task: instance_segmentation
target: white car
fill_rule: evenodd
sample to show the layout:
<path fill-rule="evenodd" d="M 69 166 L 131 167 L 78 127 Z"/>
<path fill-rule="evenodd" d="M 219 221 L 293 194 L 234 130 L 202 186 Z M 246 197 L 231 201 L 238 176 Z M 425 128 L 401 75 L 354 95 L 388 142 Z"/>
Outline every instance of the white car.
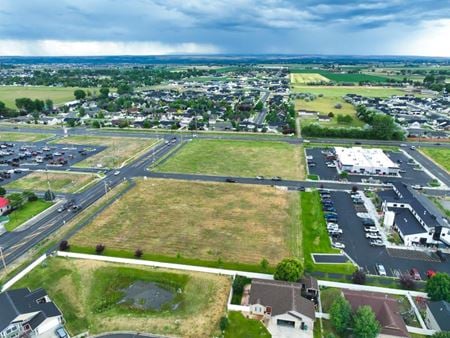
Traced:
<path fill-rule="evenodd" d="M 305 139 L 302 141 L 305 143 L 310 143 L 310 141 Z"/>
<path fill-rule="evenodd" d="M 327 225 L 327 230 L 329 231 L 334 230 L 338 230 L 339 228 L 339 226 L 338 225 L 333 223 L 334 224 L 331 224 Z"/>
<path fill-rule="evenodd" d="M 366 238 L 373 239 L 381 239 L 381 237 L 378 233 L 368 232 L 370 233 L 366 233 Z"/>
<path fill-rule="evenodd" d="M 379 275 L 382 276 L 387 276 L 385 268 L 382 264 L 376 264 L 376 269 Z"/>
<path fill-rule="evenodd" d="M 370 245 L 373 246 L 383 247 L 385 246 L 384 242 L 380 239 L 372 239 L 374 240 L 370 240 Z"/>
<path fill-rule="evenodd" d="M 367 232 L 378 233 L 378 229 L 377 228 L 372 226 L 373 227 L 366 227 L 364 228 L 365 232 Z"/>
<path fill-rule="evenodd" d="M 264 177 L 262 176 L 256 176 L 256 179 L 259 180 L 264 180 Z"/>
<path fill-rule="evenodd" d="M 116 176 L 120 174 L 120 171 L 115 171 L 114 174 L 114 176 Z"/>
<path fill-rule="evenodd" d="M 345 244 L 338 242 L 335 242 L 331 245 L 335 248 L 342 249 L 345 249 Z"/>
<path fill-rule="evenodd" d="M 336 168 L 336 164 L 334 163 L 327 163 L 327 167 L 332 168 Z"/>

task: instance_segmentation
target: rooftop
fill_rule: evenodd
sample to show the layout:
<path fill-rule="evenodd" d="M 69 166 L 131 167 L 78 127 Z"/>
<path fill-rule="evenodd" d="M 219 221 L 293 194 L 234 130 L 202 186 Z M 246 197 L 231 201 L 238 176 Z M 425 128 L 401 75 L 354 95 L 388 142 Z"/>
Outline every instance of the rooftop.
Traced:
<path fill-rule="evenodd" d="M 335 147 L 336 154 L 343 165 L 349 166 L 368 167 L 394 168 L 398 168 L 398 165 L 391 160 L 382 150 L 377 148 L 371 149 L 359 147 L 353 147 L 349 148 L 341 147 Z"/>

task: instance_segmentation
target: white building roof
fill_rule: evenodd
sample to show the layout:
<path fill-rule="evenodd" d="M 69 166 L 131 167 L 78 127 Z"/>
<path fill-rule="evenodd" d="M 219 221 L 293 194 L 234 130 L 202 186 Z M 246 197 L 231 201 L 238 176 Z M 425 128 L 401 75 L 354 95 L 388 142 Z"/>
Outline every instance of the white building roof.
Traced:
<path fill-rule="evenodd" d="M 335 147 L 335 151 L 338 158 L 341 163 L 345 166 L 351 166 L 369 168 L 398 168 L 398 165 L 391 160 L 381 149 L 377 148 L 369 148 L 355 147 L 349 148 L 339 147 Z"/>

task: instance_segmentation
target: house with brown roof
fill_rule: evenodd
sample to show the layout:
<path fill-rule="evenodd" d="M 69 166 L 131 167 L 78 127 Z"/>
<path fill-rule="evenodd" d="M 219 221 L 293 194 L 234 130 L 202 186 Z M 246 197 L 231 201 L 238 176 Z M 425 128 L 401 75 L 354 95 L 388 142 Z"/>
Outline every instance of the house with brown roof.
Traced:
<path fill-rule="evenodd" d="M 264 322 L 273 338 L 312 337 L 315 317 L 315 307 L 313 302 L 303 297 L 302 292 L 303 287 L 301 283 L 295 283 L 257 279 L 252 279 L 249 301 L 250 313 L 252 316 L 260 319 Z"/>
<path fill-rule="evenodd" d="M 359 307 L 367 305 L 371 307 L 375 314 L 376 318 L 381 325 L 381 329 L 379 337 L 410 337 L 406 327 L 406 325 L 401 315 L 397 300 L 390 297 L 384 294 L 368 292 L 343 289 L 342 292 L 344 297 L 347 299 L 351 306 L 353 311 L 356 311 Z"/>

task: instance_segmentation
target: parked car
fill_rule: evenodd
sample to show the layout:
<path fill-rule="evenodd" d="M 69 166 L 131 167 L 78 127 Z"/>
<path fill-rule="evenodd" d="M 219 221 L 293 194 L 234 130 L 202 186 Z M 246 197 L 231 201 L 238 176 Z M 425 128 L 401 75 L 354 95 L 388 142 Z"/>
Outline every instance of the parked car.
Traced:
<path fill-rule="evenodd" d="M 376 264 L 376 269 L 379 275 L 382 276 L 387 276 L 385 268 L 382 264 Z"/>
<path fill-rule="evenodd" d="M 365 227 L 364 230 L 366 232 L 373 232 L 378 233 L 378 229 L 376 227 L 370 226 L 372 227 Z"/>
<path fill-rule="evenodd" d="M 372 232 L 368 232 L 367 234 L 366 232 L 366 238 L 373 239 L 381 239 L 381 236 L 377 233 Z"/>
<path fill-rule="evenodd" d="M 415 280 L 421 280 L 421 276 L 419 272 L 416 268 L 411 268 L 410 271 L 410 276 Z"/>
<path fill-rule="evenodd" d="M 330 212 L 336 212 L 336 209 L 334 207 L 328 206 L 324 206 L 323 209 L 323 211 Z"/>
<path fill-rule="evenodd" d="M 336 217 L 329 217 L 325 219 L 329 222 L 333 222 L 336 223 L 338 221 Z"/>
<path fill-rule="evenodd" d="M 272 176 L 272 181 L 281 181 L 282 179 L 282 178 L 278 176 L 274 176 L 273 178 Z"/>
<path fill-rule="evenodd" d="M 339 226 L 337 224 L 333 223 L 328 223 L 327 226 L 327 230 L 335 230 L 339 229 Z"/>
<path fill-rule="evenodd" d="M 369 244 L 372 246 L 378 246 L 380 247 L 385 246 L 384 242 L 380 239 L 372 239 L 374 240 L 370 240 Z"/>
<path fill-rule="evenodd" d="M 333 242 L 332 245 L 335 248 L 341 249 L 345 249 L 345 244 L 338 242 Z"/>
<path fill-rule="evenodd" d="M 364 226 L 375 226 L 375 224 L 374 220 L 373 220 L 369 218 L 363 218 L 362 221 Z"/>
<path fill-rule="evenodd" d="M 338 236 L 343 234 L 343 230 L 341 229 L 332 229 L 328 230 L 328 233 L 333 236 Z"/>
<path fill-rule="evenodd" d="M 256 176 L 256 179 L 259 180 L 264 180 L 264 176 Z"/>

